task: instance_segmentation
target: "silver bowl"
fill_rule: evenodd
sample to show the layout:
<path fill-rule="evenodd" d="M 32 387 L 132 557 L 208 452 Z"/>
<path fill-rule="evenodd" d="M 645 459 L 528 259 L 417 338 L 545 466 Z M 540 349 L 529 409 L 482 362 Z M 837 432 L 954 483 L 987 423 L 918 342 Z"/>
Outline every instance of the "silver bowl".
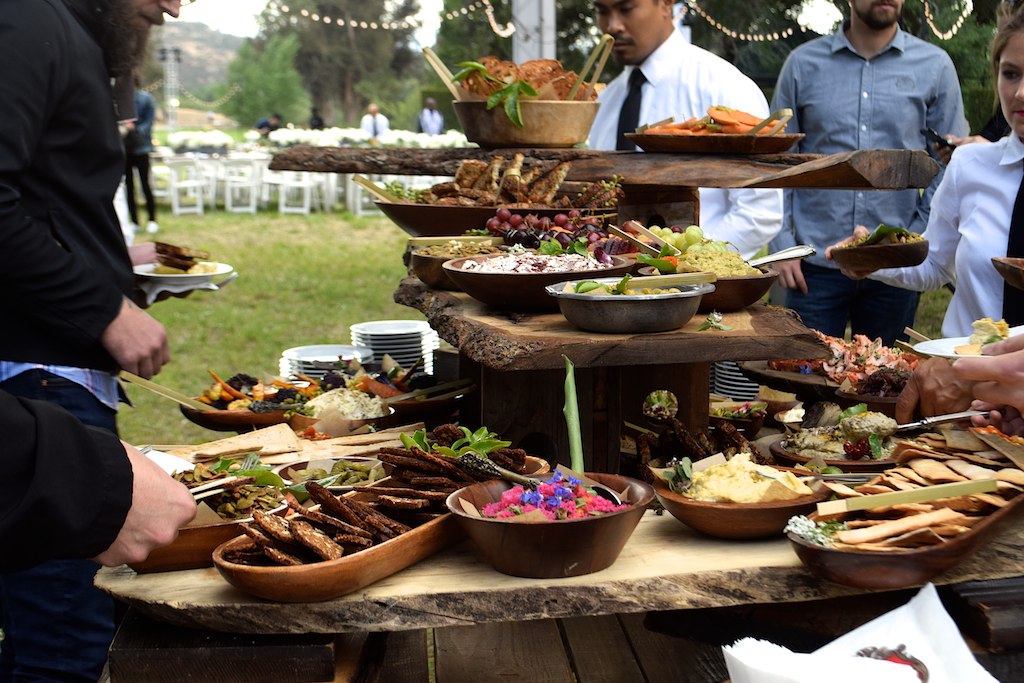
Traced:
<path fill-rule="evenodd" d="M 544 291 L 549 295 L 556 298 L 561 312 L 571 324 L 581 329 L 594 332 L 627 334 L 634 333 L 660 332 L 678 329 L 687 323 L 697 312 L 702 296 L 714 292 L 715 286 L 710 284 L 678 285 L 679 293 L 623 295 L 600 295 L 578 294 L 572 291 L 564 291 L 567 284 L 575 286 L 581 279 L 547 286 Z M 600 284 L 614 285 L 621 281 L 619 277 L 592 278 Z M 643 279 L 637 279 L 630 283 L 639 288 L 643 286 Z"/>

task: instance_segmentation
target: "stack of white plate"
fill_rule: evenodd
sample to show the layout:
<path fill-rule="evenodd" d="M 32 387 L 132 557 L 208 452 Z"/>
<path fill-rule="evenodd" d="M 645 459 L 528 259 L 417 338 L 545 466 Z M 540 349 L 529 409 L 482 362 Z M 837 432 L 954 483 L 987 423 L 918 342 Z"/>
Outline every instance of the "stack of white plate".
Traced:
<path fill-rule="evenodd" d="M 736 401 L 750 401 L 756 398 L 760 384 L 747 378 L 735 361 L 721 361 L 713 364 L 712 388 L 715 393 L 726 396 Z"/>
<path fill-rule="evenodd" d="M 433 351 L 439 347 L 439 338 L 426 321 L 396 320 L 379 320 L 360 323 L 350 326 L 352 344 L 372 348 L 374 361 L 380 362 L 386 353 L 402 367 L 408 367 L 422 357 L 424 370 L 432 375 L 433 369 Z"/>
<path fill-rule="evenodd" d="M 342 360 L 356 359 L 362 362 L 369 362 L 373 356 L 373 350 L 365 346 L 358 346 L 334 344 L 322 344 L 295 347 L 285 350 L 282 354 L 279 364 L 279 371 L 282 377 L 292 377 L 299 374 L 318 379 L 324 375 L 328 370 L 325 365 L 334 364 Z"/>

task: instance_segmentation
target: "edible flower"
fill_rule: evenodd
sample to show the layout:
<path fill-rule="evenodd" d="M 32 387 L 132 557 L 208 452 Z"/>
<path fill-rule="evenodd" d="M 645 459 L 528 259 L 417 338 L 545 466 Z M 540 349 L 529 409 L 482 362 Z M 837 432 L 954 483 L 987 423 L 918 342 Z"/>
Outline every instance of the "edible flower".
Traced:
<path fill-rule="evenodd" d="M 556 471 L 548 481 L 537 486 L 535 490 L 516 486 L 504 492 L 500 501 L 483 506 L 482 514 L 485 518 L 506 519 L 539 510 L 550 520 L 578 519 L 615 512 L 627 508 L 628 504 L 617 505 L 589 491 L 579 479 L 571 476 L 566 478 L 561 471 Z"/>

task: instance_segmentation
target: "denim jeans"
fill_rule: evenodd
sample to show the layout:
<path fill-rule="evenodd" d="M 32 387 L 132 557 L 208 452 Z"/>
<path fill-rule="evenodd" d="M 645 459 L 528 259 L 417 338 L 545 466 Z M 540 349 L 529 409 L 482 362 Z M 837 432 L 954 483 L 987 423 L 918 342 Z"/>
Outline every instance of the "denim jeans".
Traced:
<path fill-rule="evenodd" d="M 913 326 L 920 293 L 867 279 L 858 281 L 846 277 L 839 270 L 817 266 L 804 262 L 801 269 L 809 290 L 807 295 L 798 290 L 787 290 L 786 306 L 797 312 L 805 325 L 831 336 L 843 337 L 849 320 L 853 334 L 862 334 L 873 340 L 880 337 L 884 345 L 891 346 L 898 339 L 908 339 L 903 332 L 905 327 Z"/>
<path fill-rule="evenodd" d="M 93 586 L 93 579 L 100 565 L 90 560 L 59 560 L 47 562 L 27 570 L 0 574 L 0 617 L 4 638 L 0 646 L 0 682 L 70 681 L 95 683 L 100 677 L 114 633 L 114 606 L 111 598 Z M 81 386 L 41 370 L 32 370 L 0 383 L 0 387 L 13 395 L 47 401 L 64 406 L 84 423 L 107 429 L 116 433 L 115 412 L 101 403 Z"/>

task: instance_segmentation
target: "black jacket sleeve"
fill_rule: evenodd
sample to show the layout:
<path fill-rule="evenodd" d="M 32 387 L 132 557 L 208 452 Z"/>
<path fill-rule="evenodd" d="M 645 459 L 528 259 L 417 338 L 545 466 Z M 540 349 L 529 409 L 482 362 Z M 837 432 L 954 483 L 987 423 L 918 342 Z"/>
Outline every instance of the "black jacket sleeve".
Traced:
<path fill-rule="evenodd" d="M 0 390 L 0 437 L 5 445 L 0 454 L 6 486 L 0 507 L 0 570 L 21 569 L 49 559 L 90 558 L 107 549 L 120 531 L 132 502 L 133 478 L 131 465 L 118 438 L 109 432 L 86 426 L 62 408 L 48 403 L 17 398 Z"/>

